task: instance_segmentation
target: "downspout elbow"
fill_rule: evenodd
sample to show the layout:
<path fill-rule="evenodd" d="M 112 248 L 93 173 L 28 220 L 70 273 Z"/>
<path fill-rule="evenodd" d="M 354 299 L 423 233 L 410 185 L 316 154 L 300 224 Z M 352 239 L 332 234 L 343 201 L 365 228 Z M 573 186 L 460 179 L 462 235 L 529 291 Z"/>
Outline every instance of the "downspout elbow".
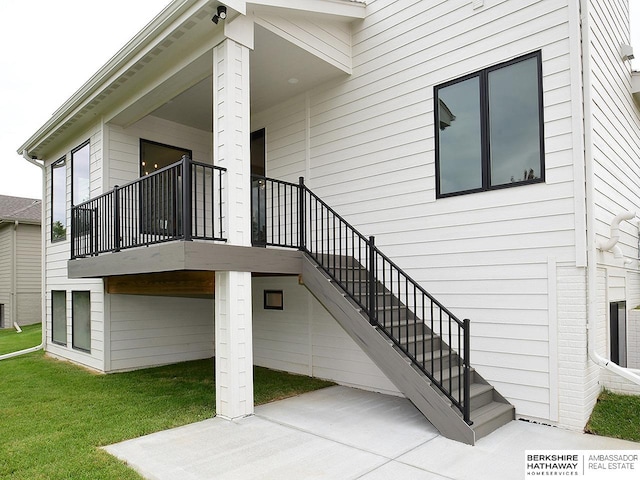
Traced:
<path fill-rule="evenodd" d="M 636 211 L 627 211 L 615 216 L 612 220 L 610 230 L 610 237 L 608 241 L 604 242 L 597 242 L 596 246 L 599 250 L 604 251 L 611 251 L 616 246 L 619 241 L 620 237 L 620 232 L 619 227 L 621 222 L 625 220 L 629 220 L 633 219 L 636 215 Z"/>

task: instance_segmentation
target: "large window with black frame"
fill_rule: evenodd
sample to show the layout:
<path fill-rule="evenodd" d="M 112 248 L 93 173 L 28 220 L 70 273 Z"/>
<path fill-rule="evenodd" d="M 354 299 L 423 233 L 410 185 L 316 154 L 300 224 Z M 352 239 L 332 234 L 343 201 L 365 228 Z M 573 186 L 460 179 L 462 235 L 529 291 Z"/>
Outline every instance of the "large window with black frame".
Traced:
<path fill-rule="evenodd" d="M 434 87 L 436 158 L 436 193 L 438 198 L 542 182 L 544 181 L 544 151 L 541 53 L 538 51 L 479 71 Z"/>

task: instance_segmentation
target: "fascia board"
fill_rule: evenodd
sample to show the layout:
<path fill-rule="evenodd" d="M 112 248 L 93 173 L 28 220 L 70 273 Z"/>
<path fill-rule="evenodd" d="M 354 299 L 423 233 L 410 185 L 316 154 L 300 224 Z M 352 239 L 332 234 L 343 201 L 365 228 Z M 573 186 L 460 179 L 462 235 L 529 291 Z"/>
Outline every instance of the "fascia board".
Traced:
<path fill-rule="evenodd" d="M 256 0 L 247 3 L 249 7 L 274 7 L 311 13 L 317 13 L 331 15 L 353 19 L 363 19 L 366 15 L 366 5 L 360 2 L 348 0 L 297 0 L 293 1 L 289 0 Z"/>
<path fill-rule="evenodd" d="M 98 92 L 102 86 L 115 76 L 130 62 L 151 48 L 162 35 L 165 30 L 185 13 L 195 8 L 199 9 L 208 4 L 208 0 L 184 0 L 180 2 L 172 2 L 122 48 L 75 93 L 60 107 L 54 112 L 49 120 L 16 151 L 21 155 L 26 149 L 27 153 L 35 147 L 54 130 L 57 125 L 81 108 L 84 103 Z"/>

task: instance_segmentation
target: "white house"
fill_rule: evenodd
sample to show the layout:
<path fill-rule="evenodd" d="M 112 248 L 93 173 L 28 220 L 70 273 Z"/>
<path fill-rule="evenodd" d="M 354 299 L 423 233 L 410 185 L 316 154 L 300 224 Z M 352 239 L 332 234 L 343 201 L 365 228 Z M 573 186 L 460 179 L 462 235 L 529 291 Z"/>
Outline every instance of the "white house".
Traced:
<path fill-rule="evenodd" d="M 470 443 L 515 417 L 581 430 L 603 385 L 637 392 L 635 339 L 638 320 L 628 313 L 640 303 L 637 217 L 640 201 L 639 80 L 630 67 L 628 0 L 443 0 L 295 0 L 174 0 L 101 69 L 18 149 L 27 160 L 42 166 L 45 177 L 46 239 L 46 352 L 107 373 L 216 355 L 216 414 L 233 418 L 253 413 L 252 364 L 332 379 L 343 384 L 407 396 L 446 436 Z"/>
<path fill-rule="evenodd" d="M 12 328 L 16 325 L 23 326 L 41 322 L 42 316 L 41 300 L 42 296 L 41 222 L 42 202 L 37 199 L 0 195 L 0 328 Z"/>

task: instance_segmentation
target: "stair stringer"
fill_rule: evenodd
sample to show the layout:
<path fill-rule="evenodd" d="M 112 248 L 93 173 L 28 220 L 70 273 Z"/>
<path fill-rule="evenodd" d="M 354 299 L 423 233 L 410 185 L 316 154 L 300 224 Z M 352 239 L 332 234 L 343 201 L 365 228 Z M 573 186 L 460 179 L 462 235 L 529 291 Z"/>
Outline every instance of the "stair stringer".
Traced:
<path fill-rule="evenodd" d="M 304 255 L 302 261 L 302 278 L 305 286 L 328 311 L 377 366 L 407 398 L 411 401 L 442 435 L 450 439 L 471 445 L 475 444 L 476 434 L 432 383 L 426 377 L 411 366 L 407 361 L 377 329 L 369 324 L 360 311 L 331 280 L 322 273 L 314 262 Z"/>

